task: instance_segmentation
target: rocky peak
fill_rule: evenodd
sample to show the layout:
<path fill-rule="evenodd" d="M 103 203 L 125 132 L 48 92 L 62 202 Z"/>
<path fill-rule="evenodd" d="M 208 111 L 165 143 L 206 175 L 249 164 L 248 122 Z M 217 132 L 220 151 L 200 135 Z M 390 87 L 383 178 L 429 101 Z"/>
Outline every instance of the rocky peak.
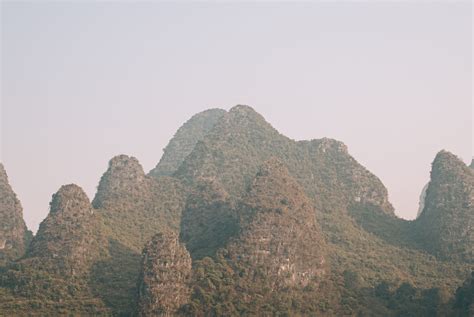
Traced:
<path fill-rule="evenodd" d="M 445 150 L 441 150 L 436 156 L 432 164 L 432 169 L 431 174 L 432 178 L 443 177 L 449 177 L 451 181 L 452 179 L 457 173 L 461 173 L 465 170 L 466 166 L 462 161 L 462 160 L 452 153 Z"/>
<path fill-rule="evenodd" d="M 53 196 L 50 205 L 50 212 L 44 221 L 41 223 L 37 234 L 32 241 L 27 254 L 27 258 L 44 258 L 50 260 L 50 269 L 53 273 L 71 275 L 86 271 L 91 259 L 97 256 L 100 239 L 98 238 L 94 220 L 94 215 L 92 207 L 87 196 L 79 186 L 71 184 L 62 186 Z"/>
<path fill-rule="evenodd" d="M 443 150 L 438 153 L 432 165 L 431 178 L 426 193 L 425 203 L 423 211 L 417 220 L 416 224 L 427 250 L 441 258 L 448 259 L 454 258 L 469 262 L 474 261 L 474 230 L 471 229 L 474 222 L 474 172 L 461 161 L 458 157 L 451 153 Z"/>
<path fill-rule="evenodd" d="M 25 244 L 28 242 L 30 234 L 27 229 L 23 219 L 22 207 L 19 200 L 18 200 L 9 183 L 7 174 L 3 165 L 0 162 L 0 264 L 3 259 L 12 259 L 21 256 L 25 249 Z"/>
<path fill-rule="evenodd" d="M 190 118 L 188 121 L 181 126 L 165 148 L 163 155 L 160 161 L 154 169 L 150 171 L 149 175 L 155 177 L 166 175 L 169 176 L 173 174 L 184 160 L 192 151 L 198 141 L 202 140 L 205 136 L 227 112 L 221 109 L 210 109 L 199 113 Z"/>
<path fill-rule="evenodd" d="M 100 180 L 97 193 L 93 201 L 93 206 L 96 208 L 107 208 L 108 204 L 115 203 L 115 200 L 120 200 L 121 197 L 130 195 L 139 191 L 145 181 L 145 174 L 142 167 L 139 162 L 135 157 L 130 157 L 126 155 L 119 155 L 110 160 L 108 169 L 104 174 Z"/>
<path fill-rule="evenodd" d="M 343 142 L 328 138 L 322 138 L 317 140 L 313 140 L 318 150 L 324 153 L 329 152 L 327 151 L 340 152 L 346 154 L 348 154 L 348 150 L 346 145 Z"/>
<path fill-rule="evenodd" d="M 190 297 L 191 291 L 188 284 L 191 276 L 191 258 L 184 245 L 179 242 L 177 234 L 173 232 L 168 232 L 155 235 L 146 245 L 143 251 L 142 256 L 141 272 L 138 284 L 138 303 L 137 307 L 139 316 L 172 316 L 176 315 L 181 306 L 187 303 Z"/>
<path fill-rule="evenodd" d="M 302 187 L 289 174 L 287 169 L 283 163 L 273 157 L 262 165 L 239 210 L 241 231 L 238 237 L 231 242 L 227 249 L 230 257 L 236 263 L 236 267 L 245 267 L 244 272 L 240 273 L 244 280 L 248 279 L 255 282 L 259 277 L 265 277 L 260 283 L 269 284 L 269 289 L 280 290 L 286 287 L 304 287 L 310 284 L 317 286 L 319 282 L 327 272 L 325 242 L 315 218 L 315 213 L 310 201 L 306 196 Z"/>
<path fill-rule="evenodd" d="M 82 215 L 88 216 L 88 215 L 93 213 L 90 203 L 89 199 L 85 193 L 82 188 L 74 184 L 70 184 L 68 185 L 64 185 L 60 188 L 58 192 L 53 195 L 52 200 L 50 204 L 50 213 L 54 214 L 57 213 L 62 213 L 78 217 Z"/>
<path fill-rule="evenodd" d="M 474 158 L 473 158 L 470 165 L 470 168 L 474 169 Z"/>

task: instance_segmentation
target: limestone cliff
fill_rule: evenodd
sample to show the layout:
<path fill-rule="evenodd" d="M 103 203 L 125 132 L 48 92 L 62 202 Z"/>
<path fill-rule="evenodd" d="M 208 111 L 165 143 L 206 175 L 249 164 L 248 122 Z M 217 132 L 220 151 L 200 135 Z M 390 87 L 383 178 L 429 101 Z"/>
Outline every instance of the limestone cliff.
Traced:
<path fill-rule="evenodd" d="M 177 234 L 172 232 L 156 234 L 146 245 L 142 253 L 141 270 L 138 288 L 138 316 L 175 316 L 183 305 L 189 302 L 191 290 L 188 283 L 191 275 L 191 258 L 184 245 L 179 242 Z"/>
<path fill-rule="evenodd" d="M 443 259 L 456 259 L 470 262 L 474 261 L 474 171 L 468 167 L 456 156 L 446 151 L 441 151 L 437 155 L 432 165 L 431 178 L 426 194 L 424 210 L 416 222 L 416 228 L 419 233 L 419 237 L 427 250 Z"/>
<path fill-rule="evenodd" d="M 32 241 L 27 253 L 27 259 L 36 258 L 39 266 L 43 261 L 50 264 L 47 269 L 51 272 L 64 276 L 80 274 L 87 272 L 92 262 L 98 258 L 100 250 L 104 243 L 99 237 L 97 224 L 95 219 L 94 212 L 88 198 L 82 189 L 78 185 L 71 184 L 62 186 L 57 193 L 53 195 L 50 205 L 50 212 L 46 219 L 41 223 L 37 234 Z"/>
<path fill-rule="evenodd" d="M 23 217 L 22 207 L 20 202 L 17 198 L 9 183 L 7 174 L 2 164 L 0 162 L 0 263 L 5 260 L 18 258 L 24 253 L 26 245 L 31 237 L 31 233 L 27 229 Z"/>

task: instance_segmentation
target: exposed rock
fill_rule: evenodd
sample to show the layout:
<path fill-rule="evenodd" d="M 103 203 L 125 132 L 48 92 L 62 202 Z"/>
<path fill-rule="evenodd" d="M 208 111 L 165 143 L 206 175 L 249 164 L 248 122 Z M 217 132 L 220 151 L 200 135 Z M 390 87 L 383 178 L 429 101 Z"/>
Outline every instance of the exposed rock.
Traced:
<path fill-rule="evenodd" d="M 215 260 L 208 258 L 197 261 L 194 273 L 194 293 L 190 315 L 244 315 L 269 316 L 284 312 L 290 315 L 319 314 L 314 305 L 326 294 L 320 294 L 316 291 L 329 274 L 326 252 L 326 243 L 315 218 L 315 213 L 311 202 L 306 196 L 303 189 L 289 174 L 284 164 L 276 159 L 271 159 L 262 166 L 240 204 L 236 208 L 236 212 L 239 216 L 240 229 L 237 235 L 233 237 L 225 248 L 220 250 Z M 294 304 L 291 310 L 287 310 L 289 302 Z M 312 289 L 311 293 L 303 291 Z M 306 293 L 311 297 L 306 299 Z"/>
<path fill-rule="evenodd" d="M 263 117 L 248 106 L 236 106 L 221 118 L 203 140 L 197 143 L 195 148 L 179 168 L 175 175 L 184 182 L 190 184 L 201 178 L 213 178 L 218 180 L 229 194 L 233 197 L 242 195 L 250 184 L 260 164 L 272 157 L 276 157 L 286 164 L 290 172 L 303 186 L 317 208 L 324 212 L 346 212 L 348 207 L 354 203 L 373 204 L 379 206 L 378 211 L 388 214 L 393 215 L 393 208 L 388 201 L 387 191 L 379 179 L 368 171 L 349 155 L 346 146 L 341 142 L 325 138 L 318 140 L 296 142 L 282 135 L 271 126 Z"/>
<path fill-rule="evenodd" d="M 469 167 L 474 169 L 474 158 L 473 158 L 470 165 L 471 166 Z"/>
<path fill-rule="evenodd" d="M 154 169 L 150 171 L 149 175 L 154 177 L 165 176 L 171 176 L 178 168 L 183 161 L 192 151 L 198 141 L 202 140 L 207 133 L 213 128 L 216 123 L 227 111 L 220 109 L 209 109 L 195 115 L 182 126 L 178 130 L 166 147 L 160 161 Z"/>
<path fill-rule="evenodd" d="M 177 234 L 172 232 L 156 234 L 152 240 L 148 242 L 143 251 L 142 260 L 142 267 L 138 289 L 138 303 L 137 307 L 139 316 L 173 316 L 177 314 L 181 307 L 189 301 L 191 291 L 188 284 L 190 279 L 191 271 L 191 258 L 183 244 L 179 243 Z"/>
<path fill-rule="evenodd" d="M 261 283 L 269 284 L 270 289 L 278 291 L 290 286 L 297 286 L 302 288 L 310 284 L 316 285 L 327 272 L 328 267 L 326 262 L 324 238 L 316 222 L 315 213 L 310 200 L 306 196 L 303 189 L 290 175 L 285 165 L 276 159 L 270 159 L 260 169 L 241 207 L 241 232 L 238 238 L 227 247 L 228 255 L 237 266 L 243 269 L 242 279 L 256 280 L 261 279 Z"/>
<path fill-rule="evenodd" d="M 12 259 L 20 257 L 24 253 L 26 245 L 31 237 L 31 233 L 27 229 L 23 217 L 22 207 L 20 202 L 17 198 L 10 185 L 8 179 L 7 174 L 2 164 L 0 162 L 0 263 L 4 260 Z"/>
<path fill-rule="evenodd" d="M 39 260 L 38 265 L 42 266 L 41 261 L 51 261 L 50 266 L 46 269 L 51 272 L 63 275 L 74 275 L 87 272 L 93 260 L 97 259 L 100 253 L 99 249 L 105 243 L 98 238 L 97 226 L 95 222 L 94 212 L 88 198 L 82 189 L 78 185 L 71 184 L 62 186 L 57 193 L 53 195 L 50 205 L 50 212 L 46 219 L 41 223 L 37 234 L 32 241 L 27 253 L 27 259 L 35 258 L 48 260 Z"/>
<path fill-rule="evenodd" d="M 423 188 L 421 193 L 420 195 L 419 202 L 419 206 L 417 214 L 417 218 L 420 216 L 423 211 L 425 205 L 426 193 L 429 186 L 429 183 L 427 183 Z"/>
<path fill-rule="evenodd" d="M 470 262 L 474 261 L 474 171 L 468 167 L 456 156 L 446 151 L 440 151 L 432 164 L 431 179 L 427 190 L 424 209 L 416 223 L 416 228 L 419 232 L 420 238 L 428 251 L 444 259 L 457 259 Z"/>
<path fill-rule="evenodd" d="M 122 207 L 126 210 L 128 203 L 132 203 L 129 198 L 131 196 L 141 196 L 145 186 L 144 184 L 146 181 L 145 174 L 142 167 L 136 158 L 123 155 L 119 155 L 110 160 L 108 169 L 102 177 L 99 184 L 97 193 L 93 201 L 93 206 L 96 208 L 103 208 L 107 209 L 110 205 L 115 206 L 118 204 L 127 204 L 127 205 Z"/>

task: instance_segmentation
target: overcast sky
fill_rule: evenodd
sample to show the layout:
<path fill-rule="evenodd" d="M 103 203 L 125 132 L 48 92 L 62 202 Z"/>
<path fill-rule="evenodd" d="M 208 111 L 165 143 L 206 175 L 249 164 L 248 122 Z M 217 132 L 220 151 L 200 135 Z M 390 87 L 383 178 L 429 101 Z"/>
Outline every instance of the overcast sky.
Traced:
<path fill-rule="evenodd" d="M 430 165 L 438 150 L 447 149 L 469 162 L 472 154 L 472 2 L 375 2 L 245 3 L 196 2 L 192 3 L 70 2 L 3 2 L 1 6 L 1 155 L 14 189 L 22 202 L 27 225 L 34 230 L 47 214 L 51 196 L 63 184 L 75 182 L 84 188 L 91 199 L 110 158 L 121 153 L 137 156 L 147 172 L 156 165 L 162 154 L 162 150 L 179 126 L 195 113 L 211 107 L 229 108 L 237 104 L 248 104 L 258 111 L 279 131 L 294 139 L 330 137 L 343 141 L 357 160 L 382 179 L 399 216 L 406 218 L 416 217 L 420 192 L 429 178 Z"/>

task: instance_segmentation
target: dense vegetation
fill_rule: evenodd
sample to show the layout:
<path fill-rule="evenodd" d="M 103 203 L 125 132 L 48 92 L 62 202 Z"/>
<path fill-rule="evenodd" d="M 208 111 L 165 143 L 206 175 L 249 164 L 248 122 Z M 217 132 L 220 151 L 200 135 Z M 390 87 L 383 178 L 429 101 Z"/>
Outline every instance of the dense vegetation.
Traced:
<path fill-rule="evenodd" d="M 137 301 L 155 313 L 206 316 L 259 315 L 445 316 L 450 315 L 469 316 L 473 309 L 472 264 L 474 202 L 473 197 L 474 171 L 450 153 L 442 152 L 435 159 L 423 211 L 416 221 L 407 221 L 396 218 L 383 183 L 351 157 L 344 143 L 329 139 L 294 141 L 280 134 L 249 106 L 236 106 L 229 111 L 213 110 L 196 115 L 179 129 L 156 168 L 147 176 L 136 158 L 121 155 L 112 159 L 99 184 L 97 193 L 91 204 L 81 189 L 73 185 L 64 186 L 53 196 L 50 213 L 26 251 L 17 253 L 15 261 L 4 261 L 0 266 L 0 315 L 131 315 L 137 312 L 147 315 L 146 310 L 137 309 Z M 6 202 L 0 214 L 13 213 L 23 221 L 12 194 L 2 191 L 0 201 Z M 167 291 L 185 295 L 177 306 L 162 295 Z M 0 226 L 0 238 L 11 229 Z M 187 271 L 192 258 L 192 272 Z"/>

